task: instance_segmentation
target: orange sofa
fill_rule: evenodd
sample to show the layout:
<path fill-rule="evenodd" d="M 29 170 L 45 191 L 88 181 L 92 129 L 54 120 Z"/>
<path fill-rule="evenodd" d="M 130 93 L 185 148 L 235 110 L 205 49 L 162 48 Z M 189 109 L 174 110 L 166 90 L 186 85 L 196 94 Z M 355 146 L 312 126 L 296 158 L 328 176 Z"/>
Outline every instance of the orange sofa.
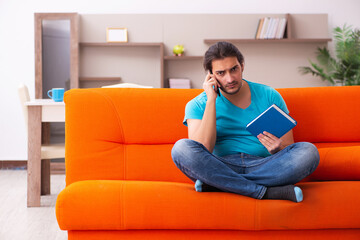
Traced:
<path fill-rule="evenodd" d="M 319 149 L 321 160 L 318 168 L 312 175 L 298 184 L 303 189 L 304 199 L 301 203 L 279 200 L 259 200 L 231 193 L 199 193 L 194 190 L 194 184 L 178 170 L 172 161 L 170 153 L 173 145 L 177 140 L 187 137 L 187 129 L 182 123 L 186 103 L 202 91 L 198 89 L 75 89 L 65 93 L 66 113 L 66 188 L 59 194 L 56 205 L 56 216 L 61 230 L 68 230 L 68 239 L 157 239 L 187 239 L 274 239 L 360 239 L 360 86 L 353 87 L 328 87 L 277 89 L 286 101 L 291 115 L 299 122 L 294 131 L 295 141 L 312 141 Z"/>

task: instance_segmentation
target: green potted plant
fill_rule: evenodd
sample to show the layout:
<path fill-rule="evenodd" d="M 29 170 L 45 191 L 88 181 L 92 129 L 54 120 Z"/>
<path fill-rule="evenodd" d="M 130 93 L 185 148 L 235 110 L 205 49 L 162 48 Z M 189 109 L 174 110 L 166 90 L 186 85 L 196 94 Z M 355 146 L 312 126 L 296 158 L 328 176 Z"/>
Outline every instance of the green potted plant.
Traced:
<path fill-rule="evenodd" d="M 333 85 L 349 86 L 350 85 L 360 85 L 360 30 L 356 29 L 352 29 L 352 27 L 345 24 L 342 28 L 338 27 L 334 28 L 335 48 L 336 57 L 335 58 L 331 56 L 329 50 L 325 47 L 321 48 L 317 47 L 317 59 L 318 63 L 315 63 L 309 60 L 311 67 L 304 67 L 306 66 L 299 67 L 299 71 L 303 74 L 308 74 L 310 73 L 314 76 L 319 76 L 322 80 L 330 82 Z"/>

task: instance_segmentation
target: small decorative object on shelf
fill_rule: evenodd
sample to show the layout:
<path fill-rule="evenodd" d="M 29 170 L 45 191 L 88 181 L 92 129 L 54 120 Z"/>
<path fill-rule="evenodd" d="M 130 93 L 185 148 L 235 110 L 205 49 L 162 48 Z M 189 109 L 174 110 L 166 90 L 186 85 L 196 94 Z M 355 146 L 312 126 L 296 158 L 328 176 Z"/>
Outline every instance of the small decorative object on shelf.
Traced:
<path fill-rule="evenodd" d="M 175 45 L 173 49 L 174 56 L 181 56 L 183 55 L 185 50 L 183 45 Z"/>
<path fill-rule="evenodd" d="M 127 28 L 109 28 L 108 26 L 107 31 L 107 42 L 126 42 L 128 41 L 127 32 Z"/>
<path fill-rule="evenodd" d="M 190 84 L 190 80 L 188 79 L 172 78 L 170 78 L 169 81 L 169 87 L 172 88 L 191 89 Z"/>

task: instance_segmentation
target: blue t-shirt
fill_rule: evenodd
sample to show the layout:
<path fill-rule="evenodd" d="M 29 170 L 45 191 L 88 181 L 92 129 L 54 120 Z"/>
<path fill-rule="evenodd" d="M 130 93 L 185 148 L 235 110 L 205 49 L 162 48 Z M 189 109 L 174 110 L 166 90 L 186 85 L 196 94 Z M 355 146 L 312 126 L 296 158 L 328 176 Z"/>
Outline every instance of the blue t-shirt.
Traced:
<path fill-rule="evenodd" d="M 271 155 L 255 136 L 251 135 L 246 129 L 246 125 L 273 104 L 275 104 L 283 110 L 284 112 L 289 113 L 285 102 L 279 93 L 274 89 L 268 86 L 262 84 L 245 81 L 248 83 L 251 93 L 251 104 L 245 110 L 234 105 L 223 95 L 217 97 L 216 102 L 216 127 L 217 135 L 215 147 L 213 153 L 218 156 L 223 156 L 232 154 L 243 153 L 264 157 Z M 206 93 L 202 91 L 202 93 L 187 103 L 185 110 L 185 117 L 183 122 L 187 127 L 187 119 L 202 119 L 205 109 L 207 98 Z"/>

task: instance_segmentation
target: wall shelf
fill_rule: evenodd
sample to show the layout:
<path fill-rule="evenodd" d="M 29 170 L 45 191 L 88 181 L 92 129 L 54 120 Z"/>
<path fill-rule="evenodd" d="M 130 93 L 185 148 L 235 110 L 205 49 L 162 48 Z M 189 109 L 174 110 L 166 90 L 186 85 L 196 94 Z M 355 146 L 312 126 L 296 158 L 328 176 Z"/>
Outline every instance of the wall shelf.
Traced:
<path fill-rule="evenodd" d="M 81 77 L 80 76 L 79 81 L 121 81 L 121 78 L 119 77 Z"/>
<path fill-rule="evenodd" d="M 325 43 L 333 40 L 330 38 L 310 38 L 302 39 L 290 38 L 285 38 L 283 39 L 206 39 L 205 38 L 204 43 L 209 44 L 213 44 L 220 41 L 225 41 L 233 43 L 259 43 L 263 44 L 270 43 Z"/>
<path fill-rule="evenodd" d="M 179 61 L 184 60 L 200 60 L 204 57 L 202 56 L 164 56 L 164 60 L 181 60 Z"/>
<path fill-rule="evenodd" d="M 128 43 L 116 43 L 98 42 L 82 42 L 78 44 L 80 44 L 80 47 L 162 47 L 163 45 L 163 43 L 142 43 L 138 42 Z"/>

